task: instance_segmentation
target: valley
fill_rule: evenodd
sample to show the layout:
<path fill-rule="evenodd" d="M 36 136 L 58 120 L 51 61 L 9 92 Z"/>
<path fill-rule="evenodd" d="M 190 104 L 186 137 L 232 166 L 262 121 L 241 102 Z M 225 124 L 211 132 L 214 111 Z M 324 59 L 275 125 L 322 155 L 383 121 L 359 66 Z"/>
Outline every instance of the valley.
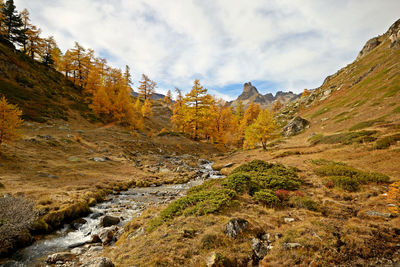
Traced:
<path fill-rule="evenodd" d="M 235 100 L 228 101 L 211 94 L 196 77 L 189 92 L 175 87 L 175 98 L 169 88 L 166 94 L 156 93 L 157 83 L 144 74 L 134 83 L 129 66 L 125 64 L 125 71 L 112 67 L 92 49 L 86 49 L 77 42 L 63 54 L 52 37 L 41 39 L 37 27 L 29 23 L 29 14 L 16 12 L 13 1 L 1 2 L 0 50 L 0 267 L 47 266 L 68 267 L 161 266 L 399 266 L 400 257 L 400 20 L 395 21 L 386 32 L 367 41 L 355 60 L 328 77 L 316 89 L 305 89 L 302 93 L 284 92 L 261 94 L 250 81 L 244 82 L 242 92 Z M 19 21 L 23 16 L 30 31 L 22 31 L 9 20 Z M 25 38 L 31 38 L 29 43 L 18 43 Z"/>

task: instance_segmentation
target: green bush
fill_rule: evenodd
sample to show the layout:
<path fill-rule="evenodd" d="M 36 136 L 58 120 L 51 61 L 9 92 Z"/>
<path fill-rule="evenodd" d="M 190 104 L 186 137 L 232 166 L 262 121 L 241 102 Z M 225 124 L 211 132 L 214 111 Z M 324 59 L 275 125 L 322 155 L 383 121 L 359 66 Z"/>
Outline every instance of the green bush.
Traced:
<path fill-rule="evenodd" d="M 295 196 L 290 198 L 290 204 L 295 207 L 297 208 L 301 208 L 306 209 L 313 211 L 319 211 L 319 204 L 315 201 L 307 197 L 306 197 Z"/>
<path fill-rule="evenodd" d="M 231 174 L 232 175 L 239 172 L 247 175 L 251 177 L 252 182 L 256 185 L 261 188 L 268 189 L 277 189 L 294 190 L 298 189 L 301 184 L 301 181 L 298 176 L 295 169 L 286 167 L 281 164 L 275 164 L 269 163 L 259 160 L 255 160 L 248 163 L 242 165 L 233 170 Z"/>
<path fill-rule="evenodd" d="M 280 200 L 275 194 L 272 190 L 264 189 L 262 189 L 254 194 L 254 198 L 258 201 L 262 203 L 267 206 L 274 207 L 279 205 L 280 204 Z"/>
<path fill-rule="evenodd" d="M 348 145 L 354 143 L 356 143 L 371 142 L 376 140 L 376 138 L 372 136 L 378 132 L 376 131 L 361 131 L 357 132 L 350 132 L 334 134 L 334 135 L 325 136 L 321 134 L 314 135 L 314 136 L 308 139 L 308 140 L 312 145 L 321 144 L 343 144 Z"/>
<path fill-rule="evenodd" d="M 358 191 L 360 187 L 360 183 L 355 179 L 351 177 L 345 176 L 331 176 L 330 179 L 336 187 L 340 188 L 347 191 L 354 192 Z"/>
<path fill-rule="evenodd" d="M 384 149 L 388 148 L 392 145 L 393 145 L 397 143 L 397 141 L 400 141 L 400 134 L 394 134 L 396 135 L 388 136 L 384 137 L 378 140 L 375 145 L 375 149 Z"/>
<path fill-rule="evenodd" d="M 380 173 L 372 172 L 366 172 L 349 166 L 345 166 L 336 164 L 330 164 L 332 165 L 327 165 L 319 167 L 315 171 L 317 175 L 324 176 L 343 176 L 350 177 L 356 179 L 360 183 L 365 184 L 369 182 L 387 182 L 391 179 L 388 176 Z"/>
<path fill-rule="evenodd" d="M 225 185 L 230 189 L 234 190 L 239 193 L 251 192 L 252 184 L 251 178 L 249 175 L 242 173 L 235 173 L 228 176 Z"/>

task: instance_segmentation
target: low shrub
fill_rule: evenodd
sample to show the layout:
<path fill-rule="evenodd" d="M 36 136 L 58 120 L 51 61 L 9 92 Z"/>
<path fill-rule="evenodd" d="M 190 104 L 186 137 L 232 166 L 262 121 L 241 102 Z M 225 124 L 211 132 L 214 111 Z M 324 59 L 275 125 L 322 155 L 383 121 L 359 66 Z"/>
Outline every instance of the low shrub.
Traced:
<path fill-rule="evenodd" d="M 250 176 L 244 173 L 235 173 L 228 176 L 225 185 L 230 189 L 234 190 L 238 193 L 244 193 L 246 192 L 252 194 L 255 186 L 254 186 Z"/>
<path fill-rule="evenodd" d="M 248 163 L 242 165 L 233 170 L 231 174 L 232 175 L 239 172 L 246 174 L 251 177 L 252 182 L 260 187 L 260 188 L 278 190 L 276 189 L 294 190 L 298 189 L 301 184 L 301 180 L 299 178 L 295 169 L 286 167 L 281 164 L 275 164 L 269 163 L 259 160 L 255 160 Z"/>
<path fill-rule="evenodd" d="M 289 199 L 290 195 L 290 191 L 282 189 L 279 189 L 275 191 L 275 195 L 282 201 L 285 201 Z"/>
<path fill-rule="evenodd" d="M 254 198 L 258 201 L 262 203 L 267 206 L 272 207 L 278 206 L 281 202 L 279 198 L 276 196 L 272 190 L 264 189 L 262 189 L 254 194 Z"/>
<path fill-rule="evenodd" d="M 332 176 L 329 178 L 331 183 L 333 183 L 333 185 L 337 187 L 350 192 L 354 192 L 358 191 L 360 187 L 360 182 L 355 179 L 351 177 L 345 176 Z"/>
<path fill-rule="evenodd" d="M 315 201 L 311 199 L 308 197 L 302 196 L 304 197 L 298 196 L 294 196 L 290 198 L 289 204 L 294 207 L 298 208 L 307 209 L 313 211 L 319 211 L 319 204 Z"/>
<path fill-rule="evenodd" d="M 307 140 L 313 145 L 320 144 L 342 144 L 347 145 L 355 143 L 358 143 L 371 142 L 376 140 L 376 138 L 372 136 L 378 132 L 376 131 L 361 131 L 357 132 L 352 132 L 340 133 L 332 135 L 325 136 L 321 134 L 315 135 Z"/>
<path fill-rule="evenodd" d="M 378 140 L 377 141 L 375 145 L 375 149 L 384 149 L 388 148 L 393 145 L 395 145 L 399 140 L 400 142 L 400 134 L 394 134 L 396 135 L 387 136 L 382 138 Z"/>

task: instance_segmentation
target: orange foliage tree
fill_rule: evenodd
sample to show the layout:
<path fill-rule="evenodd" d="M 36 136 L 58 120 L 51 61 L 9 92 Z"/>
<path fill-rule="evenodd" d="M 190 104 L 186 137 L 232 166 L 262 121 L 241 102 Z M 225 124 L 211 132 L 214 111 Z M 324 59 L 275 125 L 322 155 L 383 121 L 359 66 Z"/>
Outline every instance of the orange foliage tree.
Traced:
<path fill-rule="evenodd" d="M 257 143 L 261 143 L 264 150 L 268 147 L 266 146 L 268 141 L 278 136 L 274 133 L 277 128 L 277 125 L 275 121 L 268 110 L 269 109 L 265 109 L 260 112 L 257 118 L 253 124 L 246 128 L 245 135 L 245 143 L 246 147 L 253 148 Z"/>
<path fill-rule="evenodd" d="M 0 144 L 10 142 L 19 138 L 20 134 L 18 128 L 22 125 L 23 121 L 20 117 L 22 115 L 22 111 L 15 105 L 9 104 L 4 96 L 0 98 Z"/>

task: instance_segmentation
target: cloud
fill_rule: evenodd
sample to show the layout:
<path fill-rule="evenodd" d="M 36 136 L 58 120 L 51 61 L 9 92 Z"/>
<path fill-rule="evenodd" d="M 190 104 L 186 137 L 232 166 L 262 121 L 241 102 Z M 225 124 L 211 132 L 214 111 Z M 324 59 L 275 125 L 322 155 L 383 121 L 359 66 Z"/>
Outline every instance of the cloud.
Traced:
<path fill-rule="evenodd" d="M 320 85 L 325 77 L 352 61 L 367 40 L 386 31 L 389 26 L 397 19 L 400 2 L 396 0 L 378 1 L 348 0 L 331 0 L 327 1 L 311 0 L 296 1 L 286 0 L 254 0 L 250 1 L 234 0 L 118 0 L 114 1 L 106 0 L 15 0 L 17 8 L 21 10 L 25 7 L 30 11 L 33 23 L 41 27 L 45 35 L 54 35 L 60 47 L 65 50 L 73 46 L 74 41 L 79 41 L 83 46 L 93 48 L 98 54 L 105 55 L 111 65 L 122 68 L 127 64 L 133 69 L 136 79 L 144 72 L 160 84 L 160 91 L 172 89 L 176 86 L 186 91 L 190 89 L 195 78 L 201 79 L 202 84 L 216 94 L 229 99 L 236 97 L 238 91 L 231 89 L 233 85 L 255 80 L 270 86 L 259 91 L 292 90 L 298 92 L 305 88 L 314 88 Z"/>

